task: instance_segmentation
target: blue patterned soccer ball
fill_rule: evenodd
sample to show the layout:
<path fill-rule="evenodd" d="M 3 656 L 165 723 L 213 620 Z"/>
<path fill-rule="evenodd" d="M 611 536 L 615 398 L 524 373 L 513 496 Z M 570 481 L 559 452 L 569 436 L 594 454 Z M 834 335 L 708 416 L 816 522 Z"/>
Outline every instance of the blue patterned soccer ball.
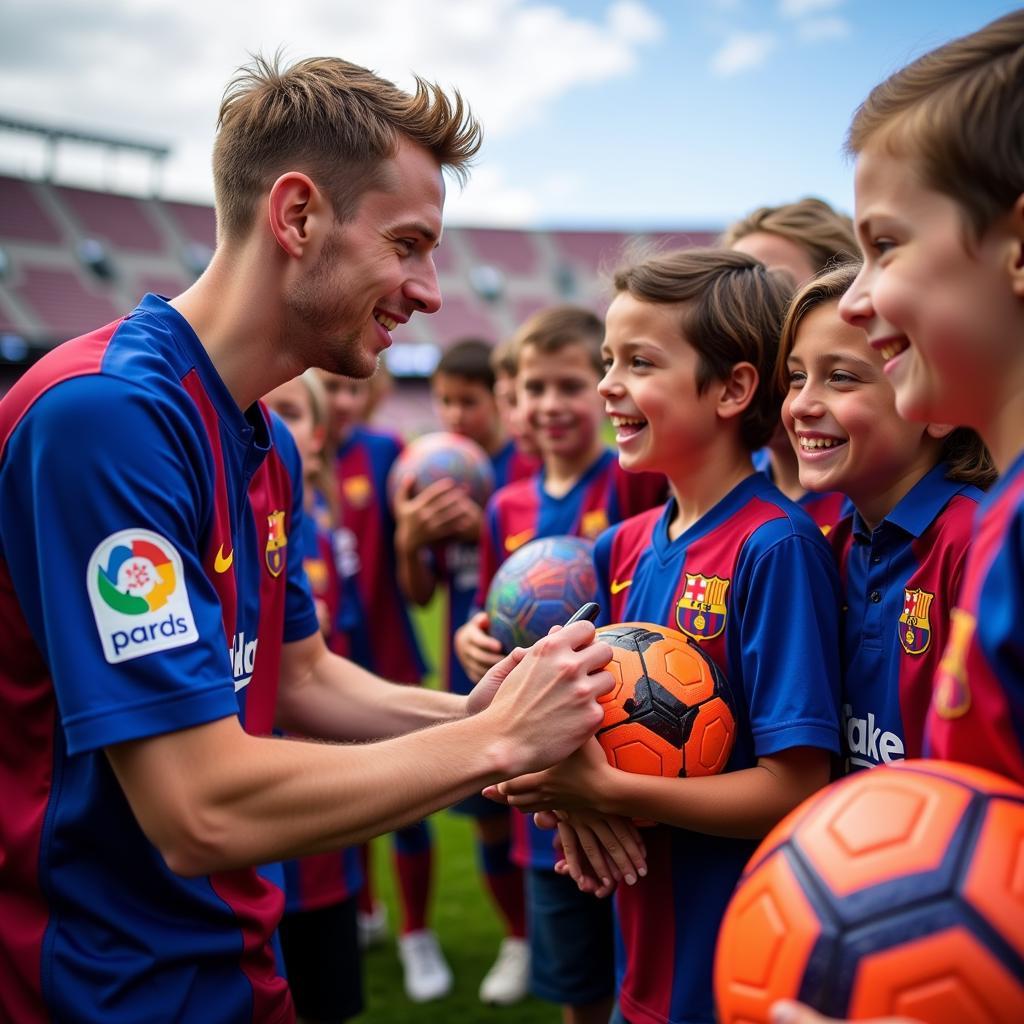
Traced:
<path fill-rule="evenodd" d="M 461 435 L 449 432 L 434 432 L 420 437 L 409 443 L 392 466 L 387 483 L 389 497 L 392 503 L 400 480 L 410 474 L 414 479 L 413 495 L 436 481 L 448 478 L 466 487 L 469 495 L 475 503 L 483 507 L 494 488 L 494 477 L 490 461 L 485 451 L 474 441 Z"/>
<path fill-rule="evenodd" d="M 594 600 L 598 583 L 592 561 L 592 543 L 573 536 L 556 536 L 532 541 L 515 552 L 499 568 L 489 588 L 485 608 L 490 620 L 490 634 L 499 640 L 506 653 L 517 646 L 528 647 L 545 635 L 554 624 L 562 624 L 584 603 Z"/>

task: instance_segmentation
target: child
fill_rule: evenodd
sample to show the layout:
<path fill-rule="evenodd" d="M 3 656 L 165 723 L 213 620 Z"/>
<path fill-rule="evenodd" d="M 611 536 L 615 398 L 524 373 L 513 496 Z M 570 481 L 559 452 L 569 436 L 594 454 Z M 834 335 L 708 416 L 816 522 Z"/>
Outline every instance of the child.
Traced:
<path fill-rule="evenodd" d="M 786 271 L 799 286 L 821 271 L 855 258 L 859 252 L 851 221 L 820 199 L 808 197 L 795 202 L 773 207 L 758 208 L 726 229 L 720 241 L 723 246 L 748 254 L 761 261 L 768 269 Z M 765 448 L 755 454 L 754 465 L 768 475 L 784 494 L 802 506 L 827 535 L 844 512 L 843 496 L 835 492 L 816 493 L 808 491 L 800 485 L 797 461 L 784 430 L 780 425 Z"/>
<path fill-rule="evenodd" d="M 626 962 L 619 1003 L 620 1017 L 636 1024 L 713 1022 L 712 963 L 716 933 L 733 888 L 756 843 L 785 813 L 829 779 L 831 756 L 838 751 L 838 580 L 832 556 L 816 524 L 751 466 L 751 453 L 765 442 L 778 423 L 780 401 L 771 373 L 789 285 L 750 257 L 725 250 L 691 250 L 660 256 L 622 270 L 615 277 L 616 294 L 606 316 L 605 375 L 599 387 L 613 422 L 623 468 L 666 473 L 672 496 L 666 506 L 626 520 L 600 537 L 594 551 L 606 621 L 657 622 L 685 632 L 723 668 L 731 688 L 738 732 L 726 773 L 716 776 L 678 779 L 629 774 L 610 767 L 595 741 L 552 770 L 497 787 L 523 806 L 554 808 L 590 807 L 604 814 L 629 815 L 666 824 L 645 831 L 648 877 L 618 892 L 618 912 Z"/>
<path fill-rule="evenodd" d="M 507 460 L 512 464 L 504 474 L 504 483 L 534 474 L 539 468 L 537 447 L 517 407 L 516 390 L 516 366 L 513 339 L 508 339 L 494 347 L 491 356 L 491 365 L 494 376 L 494 396 L 508 441 L 498 457 L 499 464 Z"/>
<path fill-rule="evenodd" d="M 856 184 L 857 229 L 864 255 L 863 270 L 839 306 L 844 319 L 866 330 L 870 346 L 881 354 L 901 415 L 915 421 L 945 420 L 973 426 L 986 443 L 1003 478 L 983 501 L 948 642 L 935 684 L 925 740 L 925 753 L 999 771 L 1024 784 L 1024 651 L 1020 624 L 1024 619 L 1024 416 L 1021 412 L 1024 384 L 1024 181 L 1020 171 L 1024 157 L 1024 11 L 1016 11 L 915 61 L 875 89 L 855 115 L 847 145 L 857 155 Z"/>
<path fill-rule="evenodd" d="M 534 476 L 500 489 L 488 505 L 482 538 L 478 607 L 483 605 L 493 574 L 509 554 L 531 539 L 562 534 L 594 538 L 610 524 L 661 501 L 664 493 L 664 478 L 643 474 L 633 476 L 622 472 L 615 457 L 601 442 L 602 404 L 597 388 L 602 369 L 600 348 L 604 331 L 600 319 L 588 311 L 566 305 L 542 311 L 526 322 L 515 335 L 517 404 L 538 447 L 544 468 Z M 570 879 L 555 875 L 551 834 L 536 829 L 531 819 L 518 815 L 514 857 L 526 868 L 531 987 L 535 995 L 563 1005 L 566 1022 L 607 1022 L 614 987 L 610 908 L 578 892 Z M 499 643 L 488 635 L 486 614 L 480 612 L 456 633 L 456 649 L 471 679 L 480 677 L 500 656 Z"/>
<path fill-rule="evenodd" d="M 933 679 L 948 636 L 949 618 L 959 587 L 978 501 L 995 476 L 984 447 L 974 431 L 935 423 L 909 423 L 897 415 L 892 385 L 883 374 L 883 357 L 869 346 L 864 331 L 841 320 L 837 305 L 857 275 L 859 264 L 849 264 L 810 281 L 794 296 L 783 329 L 779 355 L 780 382 L 786 389 L 782 417 L 800 464 L 800 483 L 811 490 L 844 493 L 856 509 L 841 520 L 828 538 L 839 560 L 844 597 L 843 694 L 843 752 L 847 771 L 921 755 L 925 716 L 930 702 Z"/>
<path fill-rule="evenodd" d="M 362 885 L 362 871 L 357 848 L 348 848 L 341 851 L 314 855 L 285 863 L 285 913 L 280 925 L 280 936 L 290 986 L 298 1015 L 307 1021 L 344 1021 L 363 1011 L 363 984 L 357 924 L 357 895 Z M 271 391 L 263 401 L 284 420 L 295 441 L 302 461 L 304 510 L 308 513 L 297 541 L 325 637 L 330 634 L 338 605 L 340 585 L 333 563 L 329 530 L 316 522 L 315 493 L 324 487 L 325 397 L 320 379 L 313 369 Z"/>
<path fill-rule="evenodd" d="M 396 531 L 395 540 L 399 581 L 409 599 L 422 606 L 430 600 L 439 581 L 447 588 L 447 607 L 445 681 L 450 691 L 466 695 L 473 685 L 453 651 L 454 628 L 468 619 L 479 576 L 479 538 L 483 512 L 452 480 L 440 480 L 411 498 L 409 483 L 400 482 L 395 502 Z M 474 818 L 479 861 L 487 888 L 502 918 L 506 933 L 496 960 L 481 982 L 479 996 L 484 1003 L 509 1006 L 527 995 L 529 965 L 522 872 L 510 859 L 510 811 L 477 794 L 455 805 L 451 810 Z M 523 461 L 509 458 L 511 443 L 506 440 L 496 398 L 490 345 L 481 340 L 467 339 L 452 345 L 443 355 L 430 381 L 434 400 L 443 428 L 474 440 L 489 454 L 498 488 L 511 481 L 507 473 L 525 468 Z"/>
<path fill-rule="evenodd" d="M 343 596 L 330 647 L 393 682 L 420 685 L 426 669 L 397 579 L 394 548 L 394 522 L 386 497 L 386 479 L 402 447 L 398 437 L 363 426 L 377 394 L 371 382 L 319 371 L 328 399 L 328 453 L 332 453 L 341 519 L 334 537 L 335 561 L 342 579 Z M 435 935 L 427 925 L 433 874 L 432 839 L 428 823 L 422 822 L 395 833 L 395 862 L 402 919 L 398 948 L 403 967 L 406 992 L 415 1003 L 440 998 L 450 990 L 453 978 Z M 360 926 L 364 946 L 380 938 L 386 927 L 384 908 L 373 900 L 369 859 L 364 855 L 365 884 L 360 896 Z"/>
<path fill-rule="evenodd" d="M 920 58 L 876 87 L 854 117 L 846 145 L 857 158 L 855 185 L 857 231 L 864 257 L 863 269 L 838 306 L 845 321 L 866 331 L 870 346 L 881 355 L 901 417 L 921 422 L 948 420 L 972 426 L 985 442 L 1002 477 L 981 503 L 946 647 L 934 685 L 925 734 L 925 755 L 967 762 L 1024 781 L 1024 670 L 1019 627 L 1024 611 L 1024 507 L 1024 415 L 1020 412 L 1024 361 L 1024 199 L 1020 169 L 1024 155 L 1022 67 L 1024 63 L 1024 11 L 1015 11 Z M 774 1024 L 825 1024 L 824 1017 L 788 1001 L 773 1008 Z"/>

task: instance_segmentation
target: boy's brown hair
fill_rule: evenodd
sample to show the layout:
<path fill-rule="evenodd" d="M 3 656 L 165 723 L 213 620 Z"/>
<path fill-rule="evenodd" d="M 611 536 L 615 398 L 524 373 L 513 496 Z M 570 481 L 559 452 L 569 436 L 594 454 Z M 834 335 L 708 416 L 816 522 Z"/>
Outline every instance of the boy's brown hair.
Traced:
<path fill-rule="evenodd" d="M 259 55 L 240 69 L 225 90 L 219 114 L 213 164 L 218 230 L 222 238 L 243 237 L 252 225 L 258 199 L 285 170 L 302 170 L 327 194 L 339 222 L 351 217 L 364 191 L 384 184 L 384 162 L 395 154 L 400 138 L 407 138 L 429 150 L 441 166 L 451 168 L 461 179 L 482 141 L 481 129 L 457 90 L 450 98 L 439 86 L 416 77 L 416 91 L 411 95 L 366 69 L 337 58 L 310 58 L 284 69 L 279 54 L 270 59 Z"/>
<path fill-rule="evenodd" d="M 604 337 L 604 328 L 602 320 L 590 310 L 572 305 L 562 305 L 541 310 L 526 320 L 518 329 L 508 343 L 513 367 L 513 375 L 518 372 L 523 350 L 528 347 L 533 347 L 543 354 L 557 353 L 572 345 L 580 345 L 600 378 L 604 375 L 604 369 L 601 348 Z"/>
<path fill-rule="evenodd" d="M 465 338 L 456 342 L 445 350 L 433 372 L 432 379 L 440 375 L 461 378 L 472 383 L 480 384 L 489 392 L 493 390 L 495 379 L 495 374 L 491 359 L 492 347 L 490 343 L 480 338 Z"/>
<path fill-rule="evenodd" d="M 759 380 L 755 395 L 740 419 L 741 440 L 752 452 L 766 444 L 778 424 L 781 402 L 773 371 L 780 329 L 792 287 L 788 275 L 769 272 L 760 262 L 743 253 L 722 249 L 699 249 L 694 248 L 658 255 L 618 270 L 613 277 L 616 293 L 626 292 L 639 301 L 680 305 L 680 328 L 683 339 L 697 351 L 699 357 L 696 382 L 699 394 L 713 381 L 727 379 L 736 363 L 749 362 L 757 369 Z"/>
<path fill-rule="evenodd" d="M 776 368 L 776 382 L 780 393 L 789 389 L 789 373 L 787 362 L 795 343 L 800 324 L 816 308 L 831 303 L 837 303 L 853 284 L 860 268 L 860 262 L 850 262 L 816 277 L 799 288 L 790 302 L 781 332 Z M 948 464 L 947 479 L 987 489 L 996 479 L 996 470 L 988 451 L 980 437 L 973 429 L 958 426 L 947 436 L 941 449 L 940 458 Z"/>
<path fill-rule="evenodd" d="M 1024 10 L 1017 10 L 966 36 L 954 40 L 922 56 L 875 87 L 855 114 L 847 138 L 847 150 L 856 155 L 876 137 L 892 154 L 913 158 L 925 185 L 954 199 L 964 210 L 975 237 L 980 237 L 997 218 L 1009 211 L 1024 190 Z"/>
<path fill-rule="evenodd" d="M 798 246 L 806 253 L 818 272 L 832 265 L 858 258 L 860 250 L 855 236 L 851 219 L 835 210 L 823 200 L 813 197 L 805 197 L 795 202 L 772 207 L 766 206 L 758 208 L 728 227 L 719 240 L 721 247 L 730 248 L 742 238 L 755 233 L 766 233 L 782 237 Z"/>

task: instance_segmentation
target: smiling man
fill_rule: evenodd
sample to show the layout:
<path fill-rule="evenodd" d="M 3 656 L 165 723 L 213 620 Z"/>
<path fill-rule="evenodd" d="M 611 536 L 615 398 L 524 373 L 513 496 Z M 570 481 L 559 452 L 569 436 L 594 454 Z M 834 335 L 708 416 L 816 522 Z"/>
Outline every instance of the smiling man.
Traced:
<path fill-rule="evenodd" d="M 125 318 L 61 346 L 34 366 L 0 404 L 0 849 L 0 1018 L 9 1020 L 279 1022 L 295 1015 L 271 938 L 284 902 L 274 870 L 251 866 L 349 845 L 415 820 L 502 778 L 546 767 L 579 746 L 602 718 L 596 697 L 609 688 L 608 649 L 582 621 L 499 663 L 468 698 L 390 685 L 325 650 L 294 542 L 303 524 L 299 461 L 286 430 L 256 399 L 311 365 L 363 378 L 371 373 L 396 324 L 441 306 L 432 253 L 442 234 L 443 166 L 461 174 L 479 146 L 479 128 L 461 101 L 420 80 L 412 96 L 344 60 L 315 58 L 284 69 L 259 59 L 239 73 L 225 94 L 214 158 L 219 245 L 206 274 L 171 302 L 150 294 Z M 382 740 L 379 744 L 338 745 L 269 738 L 274 728 L 337 740 Z"/>

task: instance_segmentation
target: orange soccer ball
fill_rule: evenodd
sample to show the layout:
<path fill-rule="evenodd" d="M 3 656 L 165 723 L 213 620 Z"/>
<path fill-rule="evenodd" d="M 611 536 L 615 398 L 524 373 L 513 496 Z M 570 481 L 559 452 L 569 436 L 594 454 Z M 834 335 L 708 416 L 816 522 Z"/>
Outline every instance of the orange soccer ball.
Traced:
<path fill-rule="evenodd" d="M 611 645 L 613 656 L 607 667 L 617 681 L 611 691 L 599 699 L 606 713 L 596 736 L 612 766 L 633 773 L 676 777 L 713 775 L 723 771 L 730 755 L 736 732 L 727 682 L 721 670 L 691 639 L 673 629 L 649 623 L 633 622 L 600 628 L 597 638 Z"/>
<path fill-rule="evenodd" d="M 838 782 L 806 800 L 769 834 L 748 864 L 723 920 L 716 953 L 715 984 L 720 1024 L 768 1022 L 770 1005 L 778 998 L 796 998 L 832 1017 L 859 1019 L 895 1014 L 931 1024 L 1018 1024 L 1024 1020 L 1024 788 L 996 774 L 949 762 L 914 760 L 861 772 Z"/>

